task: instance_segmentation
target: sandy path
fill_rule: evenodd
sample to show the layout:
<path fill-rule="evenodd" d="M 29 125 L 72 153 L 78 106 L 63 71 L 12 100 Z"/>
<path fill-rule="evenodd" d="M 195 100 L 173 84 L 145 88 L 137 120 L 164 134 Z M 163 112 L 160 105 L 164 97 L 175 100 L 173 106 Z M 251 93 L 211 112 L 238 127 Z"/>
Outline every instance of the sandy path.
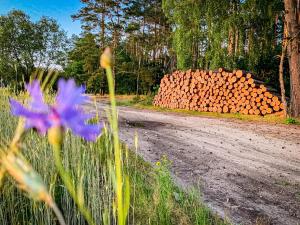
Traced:
<path fill-rule="evenodd" d="M 142 110 L 119 106 L 120 128 L 121 139 L 129 145 L 133 144 L 135 130 L 138 134 L 140 148 L 139 153 L 146 161 L 157 162 L 164 154 L 173 162 L 172 171 L 176 179 L 181 185 L 189 187 L 194 186 L 201 189 L 204 201 L 214 210 L 223 216 L 229 218 L 232 222 L 242 224 L 253 224 L 257 221 L 267 224 L 294 225 L 300 224 L 300 128 L 295 126 L 273 125 L 263 123 L 241 122 L 233 120 L 186 116 Z M 106 106 L 99 103 L 100 111 Z"/>

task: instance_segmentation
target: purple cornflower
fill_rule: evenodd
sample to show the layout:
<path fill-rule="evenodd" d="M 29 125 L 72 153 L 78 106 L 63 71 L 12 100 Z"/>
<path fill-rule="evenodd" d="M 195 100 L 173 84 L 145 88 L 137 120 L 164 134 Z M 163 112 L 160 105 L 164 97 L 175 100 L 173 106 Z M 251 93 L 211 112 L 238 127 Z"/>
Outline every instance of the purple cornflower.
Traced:
<path fill-rule="evenodd" d="M 30 84 L 25 86 L 31 97 L 28 108 L 25 107 L 17 101 L 10 99 L 11 109 L 13 115 L 26 118 L 25 129 L 36 128 L 40 134 L 44 134 L 51 128 L 57 126 L 71 129 L 73 133 L 82 137 L 87 140 L 92 141 L 96 140 L 101 131 L 102 127 L 98 124 L 88 124 L 85 122 L 93 117 L 93 116 L 84 112 L 82 106 L 82 104 L 88 100 L 88 97 L 83 95 L 85 91 L 85 87 L 77 87 L 73 79 L 66 81 L 64 79 L 60 79 L 58 83 L 58 93 L 56 97 L 54 105 L 47 105 L 44 101 L 42 92 L 38 81 L 34 81 Z"/>

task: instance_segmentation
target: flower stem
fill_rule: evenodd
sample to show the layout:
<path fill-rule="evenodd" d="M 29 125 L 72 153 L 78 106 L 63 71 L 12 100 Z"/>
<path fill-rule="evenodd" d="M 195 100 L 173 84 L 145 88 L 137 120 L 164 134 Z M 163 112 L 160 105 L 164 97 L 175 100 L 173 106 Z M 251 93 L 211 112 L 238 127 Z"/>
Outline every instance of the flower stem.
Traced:
<path fill-rule="evenodd" d="M 54 201 L 51 201 L 49 204 L 50 208 L 51 207 L 55 214 L 58 220 L 60 225 L 66 225 L 66 223 L 61 212 L 57 206 Z"/>
<path fill-rule="evenodd" d="M 112 124 L 111 123 L 113 135 L 114 149 L 115 164 L 116 180 L 116 188 L 117 204 L 118 224 L 121 225 L 125 225 L 125 223 L 126 219 L 124 215 L 123 204 L 123 180 L 122 175 L 121 160 L 121 152 L 119 139 L 118 132 L 118 122 L 116 105 L 115 92 L 113 77 L 111 68 L 110 66 L 106 68 L 107 78 L 108 79 L 109 95 L 111 104 Z"/>
<path fill-rule="evenodd" d="M 61 146 L 59 145 L 52 145 L 53 147 L 55 162 L 56 167 L 61 178 L 69 193 L 75 202 L 79 210 L 82 214 L 89 225 L 95 225 L 95 223 L 88 209 L 78 200 L 75 188 L 72 182 L 72 179 L 68 172 L 64 169 L 62 162 L 62 159 L 60 154 L 61 150 Z"/>

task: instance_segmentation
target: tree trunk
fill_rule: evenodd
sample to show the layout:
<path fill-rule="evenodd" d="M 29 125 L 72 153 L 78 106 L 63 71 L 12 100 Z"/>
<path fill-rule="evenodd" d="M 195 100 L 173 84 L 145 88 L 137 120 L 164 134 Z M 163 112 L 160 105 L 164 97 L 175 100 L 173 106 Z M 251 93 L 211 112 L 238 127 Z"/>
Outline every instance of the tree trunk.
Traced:
<path fill-rule="evenodd" d="M 157 25 L 155 21 L 154 28 L 154 38 L 153 53 L 153 62 L 155 62 L 156 58 L 156 49 L 157 35 Z"/>
<path fill-rule="evenodd" d="M 286 14 L 285 16 L 287 25 L 288 39 L 288 45 L 287 47 L 289 59 L 290 74 L 291 86 L 291 115 L 296 117 L 300 116 L 300 22 L 299 15 L 300 13 L 299 4 L 297 4 L 298 0 L 284 0 L 285 6 L 285 10 Z"/>
<path fill-rule="evenodd" d="M 228 35 L 228 44 L 227 51 L 229 56 L 232 56 L 234 54 L 235 46 L 234 47 L 235 43 L 235 33 L 234 26 L 233 28 L 231 24 L 228 31 L 229 32 Z M 236 10 L 236 5 L 234 1 L 230 1 L 229 14 L 234 14 Z"/>
<path fill-rule="evenodd" d="M 138 70 L 137 80 L 136 89 L 136 95 L 138 98 L 139 94 L 139 83 L 140 73 L 141 61 L 141 57 L 139 57 Z"/>
<path fill-rule="evenodd" d="M 247 36 L 248 40 L 247 53 L 250 54 L 251 54 L 251 52 L 254 46 L 254 29 L 252 28 L 250 28 L 248 32 L 248 38 Z"/>
<path fill-rule="evenodd" d="M 227 48 L 228 52 L 228 55 L 230 56 L 234 55 L 231 53 L 233 53 L 234 45 L 234 33 L 232 28 L 229 29 L 228 42 L 228 50 Z"/>
<path fill-rule="evenodd" d="M 101 25 L 100 23 L 101 31 L 100 37 L 101 43 L 101 47 L 104 48 L 105 46 L 105 16 L 106 18 L 105 13 L 104 11 L 101 16 Z M 103 50 L 102 48 L 101 52 Z"/>
<path fill-rule="evenodd" d="M 286 24 L 284 24 L 284 36 L 282 42 L 282 52 L 280 60 L 279 73 L 279 78 L 281 93 L 282 102 L 284 106 L 283 113 L 284 111 L 284 116 L 287 117 L 287 104 L 285 92 L 284 78 L 283 73 L 283 68 L 285 56 L 286 55 L 287 45 L 288 44 L 287 41 L 286 36 L 287 38 L 286 29 Z"/>
<path fill-rule="evenodd" d="M 275 36 L 273 43 L 273 48 L 275 49 L 277 46 L 278 34 L 278 30 L 279 16 L 280 15 L 276 14 L 274 25 L 274 38 Z"/>
<path fill-rule="evenodd" d="M 235 32 L 235 52 L 234 50 L 235 54 L 236 57 L 239 53 L 239 31 L 236 27 Z"/>

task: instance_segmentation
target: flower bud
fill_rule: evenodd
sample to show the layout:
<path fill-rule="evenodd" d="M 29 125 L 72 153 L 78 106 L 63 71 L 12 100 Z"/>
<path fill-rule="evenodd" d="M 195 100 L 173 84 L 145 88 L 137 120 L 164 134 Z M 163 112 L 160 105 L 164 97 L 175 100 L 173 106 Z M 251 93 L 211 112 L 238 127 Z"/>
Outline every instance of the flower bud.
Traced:
<path fill-rule="evenodd" d="M 102 55 L 101 56 L 100 60 L 100 64 L 102 68 L 106 69 L 110 67 L 111 67 L 111 61 L 112 55 L 111 51 L 109 47 L 107 47 L 104 51 Z"/>
<path fill-rule="evenodd" d="M 53 126 L 55 127 L 51 127 L 48 131 L 48 137 L 49 143 L 53 146 L 61 146 L 63 141 L 63 128 L 59 126 Z"/>

